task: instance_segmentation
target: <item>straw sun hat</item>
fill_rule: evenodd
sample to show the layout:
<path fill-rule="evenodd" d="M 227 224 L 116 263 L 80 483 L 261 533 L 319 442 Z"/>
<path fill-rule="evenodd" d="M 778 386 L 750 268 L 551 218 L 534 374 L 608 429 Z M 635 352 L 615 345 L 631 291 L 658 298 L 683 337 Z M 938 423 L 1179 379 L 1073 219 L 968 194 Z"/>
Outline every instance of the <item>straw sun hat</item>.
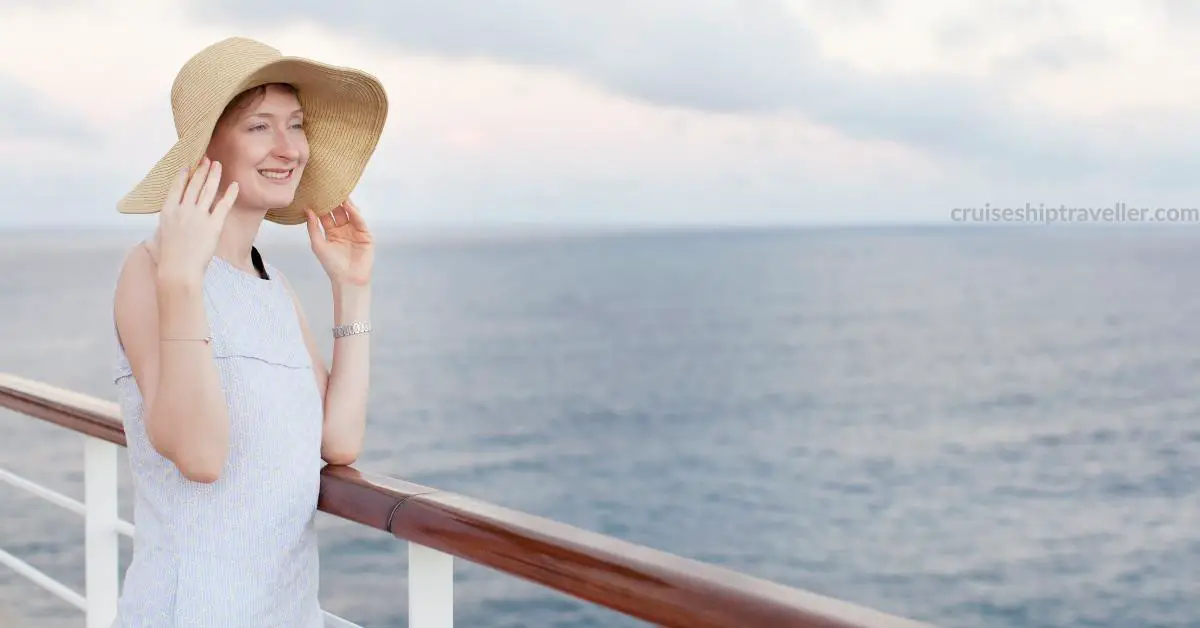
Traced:
<path fill-rule="evenodd" d="M 237 37 L 222 40 L 200 51 L 182 66 L 170 93 L 178 141 L 154 166 L 141 182 L 118 203 L 118 212 L 130 214 L 158 213 L 180 168 L 195 165 L 204 154 L 221 113 L 231 100 L 243 91 L 266 83 L 287 83 L 296 88 L 299 101 L 305 113 L 305 129 L 310 147 L 310 156 L 291 206 L 269 210 L 265 218 L 280 224 L 292 225 L 306 222 L 306 207 L 323 216 L 348 198 L 358 182 L 380 138 L 388 110 L 387 95 L 377 78 L 355 69 L 333 66 L 303 58 L 282 56 L 278 50 L 254 40 Z"/>

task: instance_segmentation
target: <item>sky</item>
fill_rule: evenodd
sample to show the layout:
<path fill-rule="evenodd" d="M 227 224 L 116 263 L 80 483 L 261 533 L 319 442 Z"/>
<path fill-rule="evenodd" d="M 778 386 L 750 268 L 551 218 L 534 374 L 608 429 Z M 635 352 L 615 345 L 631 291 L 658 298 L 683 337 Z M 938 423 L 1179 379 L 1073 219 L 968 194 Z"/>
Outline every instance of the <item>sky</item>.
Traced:
<path fill-rule="evenodd" d="M 1200 110 L 1200 10 L 1184 0 L 919 0 L 598 0 L 296 1 L 239 4 L 233 0 L 2 0 L 0 15 L 0 227 L 147 225 L 157 217 L 119 215 L 114 205 L 175 141 L 168 91 L 181 65 L 204 46 L 229 36 L 253 37 L 290 54 L 360 68 L 381 78 L 392 104 L 382 141 L 353 198 L 371 223 L 403 226 L 654 226 L 951 223 L 952 208 L 985 206 L 1200 207 L 1200 122 L 1194 112 Z"/>

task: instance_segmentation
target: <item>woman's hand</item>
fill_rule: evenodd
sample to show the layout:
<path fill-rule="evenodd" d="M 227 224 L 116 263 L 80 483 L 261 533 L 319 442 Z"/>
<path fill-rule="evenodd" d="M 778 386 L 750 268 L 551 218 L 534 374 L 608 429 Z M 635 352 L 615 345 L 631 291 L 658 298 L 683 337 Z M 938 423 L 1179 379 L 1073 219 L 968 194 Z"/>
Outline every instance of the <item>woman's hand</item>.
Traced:
<path fill-rule="evenodd" d="M 335 287 L 368 285 L 370 281 L 374 254 L 373 238 L 356 206 L 348 199 L 328 214 L 319 218 L 309 209 L 307 223 L 312 249 Z"/>
<path fill-rule="evenodd" d="M 201 282 L 214 255 L 224 223 L 238 194 L 237 182 L 232 182 L 218 203 L 213 204 L 221 179 L 221 165 L 204 157 L 189 179 L 188 169 L 181 169 L 161 209 L 158 238 L 159 260 L 159 277 L 170 281 Z"/>

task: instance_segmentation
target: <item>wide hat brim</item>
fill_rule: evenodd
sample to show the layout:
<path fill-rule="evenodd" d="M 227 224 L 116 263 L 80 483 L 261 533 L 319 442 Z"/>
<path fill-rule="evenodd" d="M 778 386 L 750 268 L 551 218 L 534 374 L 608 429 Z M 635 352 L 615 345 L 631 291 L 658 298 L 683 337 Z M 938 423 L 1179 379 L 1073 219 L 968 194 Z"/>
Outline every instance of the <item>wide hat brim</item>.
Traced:
<path fill-rule="evenodd" d="M 388 111 L 387 96 L 379 80 L 369 74 L 355 69 L 335 66 L 299 57 L 278 57 L 253 68 L 240 83 L 231 83 L 219 94 L 205 93 L 208 103 L 176 103 L 176 107 L 208 107 L 197 115 L 177 115 L 177 119 L 191 119 L 187 128 L 178 129 L 179 139 L 136 186 L 118 204 L 118 211 L 127 214 L 145 214 L 159 212 L 180 169 L 184 167 L 194 168 L 205 152 L 221 113 L 230 101 L 244 90 L 270 83 L 286 83 L 295 87 L 305 116 L 305 131 L 311 152 L 292 203 L 286 207 L 269 209 L 265 217 L 276 224 L 293 225 L 307 222 L 306 210 L 310 209 L 318 215 L 325 215 L 345 201 L 357 185 L 380 139 Z"/>

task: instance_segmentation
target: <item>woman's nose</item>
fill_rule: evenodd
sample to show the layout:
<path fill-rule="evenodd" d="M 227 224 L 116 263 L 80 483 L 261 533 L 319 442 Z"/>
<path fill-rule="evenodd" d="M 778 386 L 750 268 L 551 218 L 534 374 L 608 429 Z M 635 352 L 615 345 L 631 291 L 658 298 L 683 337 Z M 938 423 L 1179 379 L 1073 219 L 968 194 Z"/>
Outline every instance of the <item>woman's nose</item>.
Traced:
<path fill-rule="evenodd" d="M 298 144 L 294 139 L 289 137 L 287 133 L 280 133 L 276 135 L 276 144 L 275 148 L 277 156 L 293 161 L 299 159 L 300 148 Z"/>

